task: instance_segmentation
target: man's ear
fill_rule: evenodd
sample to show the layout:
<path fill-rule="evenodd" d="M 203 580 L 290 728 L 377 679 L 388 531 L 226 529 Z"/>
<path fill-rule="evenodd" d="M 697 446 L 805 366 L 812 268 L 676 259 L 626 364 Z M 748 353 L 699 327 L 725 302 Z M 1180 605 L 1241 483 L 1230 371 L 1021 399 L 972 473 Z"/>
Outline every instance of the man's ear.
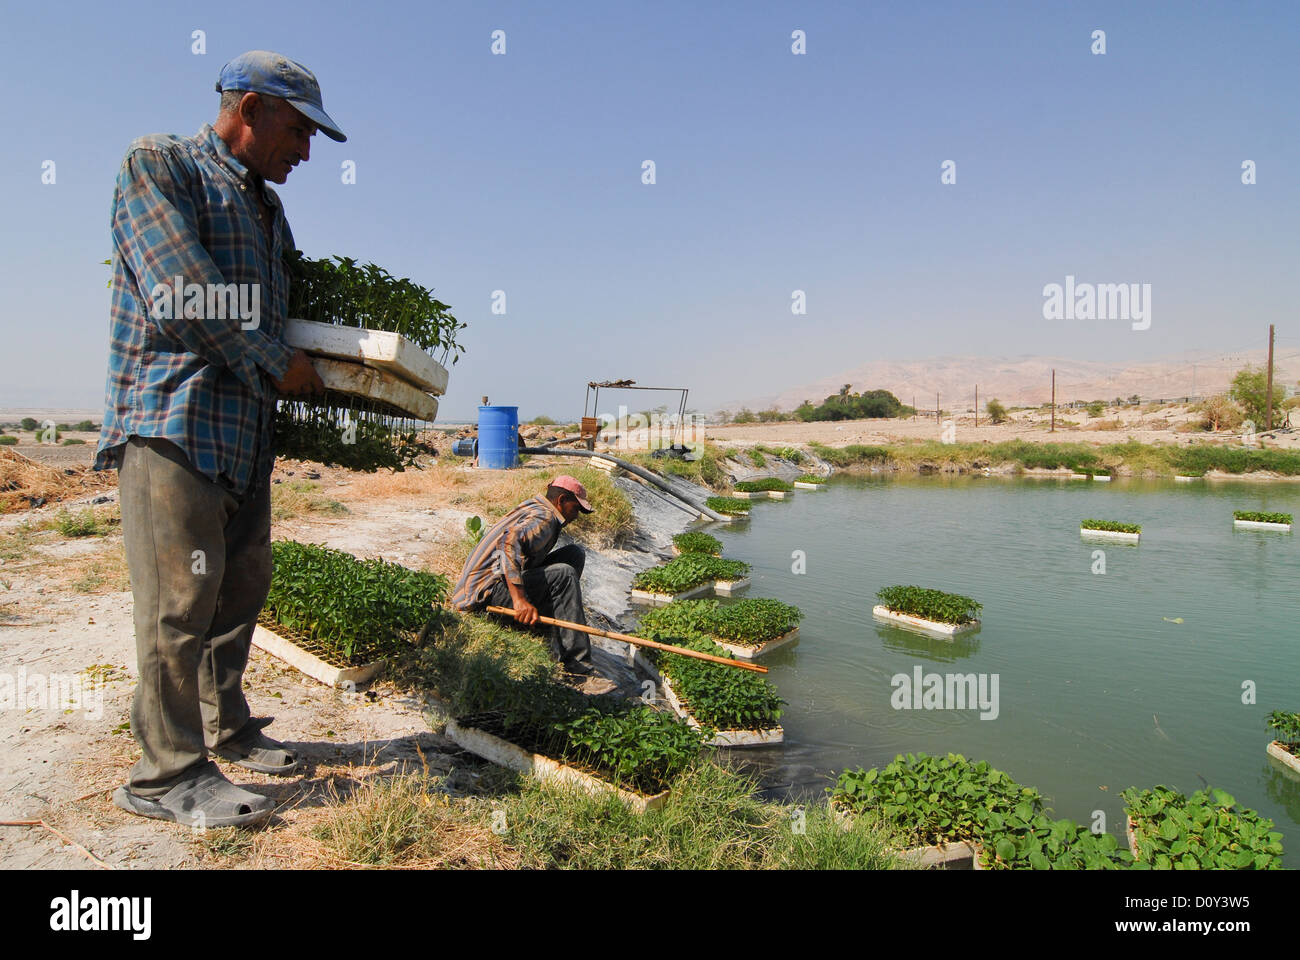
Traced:
<path fill-rule="evenodd" d="M 258 93 L 250 91 L 241 98 L 237 112 L 242 122 L 249 127 L 255 126 L 261 117 L 263 111 L 267 108 L 267 104 Z"/>

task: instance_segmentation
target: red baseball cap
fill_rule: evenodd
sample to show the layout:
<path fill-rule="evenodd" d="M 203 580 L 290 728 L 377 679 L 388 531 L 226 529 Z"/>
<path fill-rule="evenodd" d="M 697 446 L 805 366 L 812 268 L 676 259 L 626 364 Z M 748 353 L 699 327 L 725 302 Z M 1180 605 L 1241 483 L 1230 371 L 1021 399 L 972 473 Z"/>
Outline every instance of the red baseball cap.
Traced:
<path fill-rule="evenodd" d="M 550 486 L 566 490 L 573 494 L 584 512 L 591 513 L 593 509 L 587 499 L 587 493 L 584 486 L 575 478 L 569 475 L 561 475 L 548 482 Z"/>

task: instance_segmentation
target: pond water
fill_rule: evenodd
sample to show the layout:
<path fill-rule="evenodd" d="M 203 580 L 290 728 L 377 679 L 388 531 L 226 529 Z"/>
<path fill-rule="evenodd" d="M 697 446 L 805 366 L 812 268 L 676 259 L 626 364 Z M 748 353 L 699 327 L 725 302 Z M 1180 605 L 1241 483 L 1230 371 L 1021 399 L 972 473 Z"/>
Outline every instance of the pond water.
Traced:
<path fill-rule="evenodd" d="M 776 597 L 804 610 L 799 642 L 762 659 L 786 701 L 785 746 L 732 753 L 752 764 L 771 797 L 818 797 L 842 767 L 883 765 L 901 752 L 958 753 L 987 761 L 1046 794 L 1055 814 L 1090 824 L 1101 810 L 1112 833 L 1124 834 L 1123 789 L 1163 783 L 1189 793 L 1209 783 L 1273 820 L 1286 836 L 1287 866 L 1300 868 L 1300 777 L 1265 755 L 1271 709 L 1300 710 L 1300 545 L 1295 534 L 1233 530 L 1234 508 L 1300 513 L 1300 485 L 1213 481 L 1116 480 L 1110 483 L 1008 478 L 878 478 L 839 476 L 817 492 L 798 492 L 792 500 L 758 502 L 751 521 L 707 528 L 724 542 L 724 554 L 754 565 L 752 596 Z M 878 588 L 912 583 L 971 596 L 984 605 L 981 629 L 953 640 L 933 639 L 877 622 L 870 614 Z M 997 684 L 996 710 L 896 708 L 894 676 L 912 676 L 981 673 Z M 1077 528 L 1084 517 L 1141 523 L 1140 546 L 1084 541 Z M 806 573 L 794 573 L 798 550 L 806 560 Z"/>

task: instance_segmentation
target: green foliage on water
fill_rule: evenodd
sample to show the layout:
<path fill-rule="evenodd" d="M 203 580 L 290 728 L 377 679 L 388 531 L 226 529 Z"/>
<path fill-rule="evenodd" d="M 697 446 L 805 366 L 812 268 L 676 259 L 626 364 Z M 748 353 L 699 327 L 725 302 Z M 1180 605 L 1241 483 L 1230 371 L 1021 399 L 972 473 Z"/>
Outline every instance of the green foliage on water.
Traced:
<path fill-rule="evenodd" d="M 1283 524 L 1292 524 L 1294 515 L 1288 513 L 1236 510 L 1233 515 L 1235 520 Z"/>
<path fill-rule="evenodd" d="M 770 598 L 742 598 L 724 606 L 715 600 L 703 599 L 676 601 L 645 613 L 641 618 L 641 626 L 665 633 L 699 633 L 745 646 L 756 646 L 786 634 L 797 626 L 803 615 L 798 607 Z"/>
<path fill-rule="evenodd" d="M 876 596 L 882 605 L 893 611 L 937 622 L 961 625 L 977 620 L 983 606 L 971 598 L 934 589 L 915 586 L 891 586 L 880 589 Z"/>
<path fill-rule="evenodd" d="M 1202 789 L 1187 797 L 1175 790 L 1160 785 L 1146 790 L 1131 788 L 1121 794 L 1132 821 L 1138 869 L 1282 869 L 1282 834 L 1273 830 L 1273 821 L 1237 804 L 1235 798 L 1221 789 Z"/>
<path fill-rule="evenodd" d="M 1092 519 L 1085 519 L 1080 523 L 1081 529 L 1085 529 L 1114 532 L 1132 533 L 1137 534 L 1141 532 L 1141 526 L 1137 524 L 1124 522 Z"/>
<path fill-rule="evenodd" d="M 745 577 L 750 571 L 750 566 L 744 562 L 726 559 L 702 553 L 685 553 L 664 564 L 638 573 L 633 581 L 633 588 L 656 593 L 675 594 L 714 580 L 735 580 Z"/>
<path fill-rule="evenodd" d="M 793 483 L 774 477 L 768 477 L 757 480 L 740 481 L 734 484 L 734 490 L 742 492 L 758 492 L 775 491 L 788 492 L 794 490 Z"/>
<path fill-rule="evenodd" d="M 719 513 L 730 515 L 741 515 L 749 513 L 751 505 L 750 501 L 733 497 L 711 496 L 706 499 L 706 506 Z"/>
<path fill-rule="evenodd" d="M 715 537 L 702 531 L 689 531 L 673 536 L 672 541 L 681 553 L 702 553 L 714 555 L 720 555 L 722 548 L 722 542 Z"/>
<path fill-rule="evenodd" d="M 1273 710 L 1267 717 L 1268 726 L 1274 732 L 1276 739 L 1293 754 L 1300 751 L 1300 713 Z"/>

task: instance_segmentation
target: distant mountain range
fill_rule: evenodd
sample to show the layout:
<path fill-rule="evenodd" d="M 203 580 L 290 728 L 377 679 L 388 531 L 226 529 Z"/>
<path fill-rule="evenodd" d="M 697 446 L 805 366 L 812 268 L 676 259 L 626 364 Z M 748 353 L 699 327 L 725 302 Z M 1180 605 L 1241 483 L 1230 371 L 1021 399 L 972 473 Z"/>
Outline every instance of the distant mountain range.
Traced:
<path fill-rule="evenodd" d="M 988 399 L 996 398 L 1006 405 L 1038 405 L 1051 398 L 1051 371 L 1056 368 L 1056 401 L 1126 398 L 1136 394 L 1144 399 L 1165 399 L 1225 392 L 1236 372 L 1249 363 L 1262 369 L 1267 359 L 1266 349 L 1233 352 L 1205 351 L 1172 358 L 1134 363 L 1106 363 L 1033 356 L 1005 357 L 949 357 L 912 361 L 876 361 L 779 392 L 737 399 L 717 405 L 715 409 L 736 412 L 742 408 L 791 410 L 807 399 L 817 404 L 850 383 L 850 393 L 885 388 L 905 403 L 923 409 L 934 409 L 937 390 L 941 408 L 973 409 L 977 384 L 981 409 Z M 1275 348 L 1274 378 L 1290 394 L 1295 393 L 1300 377 L 1300 355 L 1288 349 L 1285 360 Z"/>

